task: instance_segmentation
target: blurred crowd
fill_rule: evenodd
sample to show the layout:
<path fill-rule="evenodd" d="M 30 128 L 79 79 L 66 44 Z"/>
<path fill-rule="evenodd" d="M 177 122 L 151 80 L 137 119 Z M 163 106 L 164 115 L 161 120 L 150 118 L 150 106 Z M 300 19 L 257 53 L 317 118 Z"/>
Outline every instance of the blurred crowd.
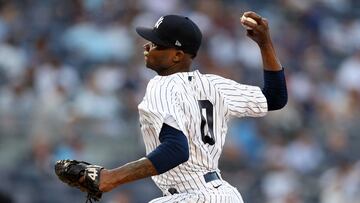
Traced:
<path fill-rule="evenodd" d="M 247 203 L 360 203 L 360 0 L 282 0 L 267 1 L 253 0 L 105 0 L 0 0 L 0 203 L 45 203 L 82 202 L 86 199 L 82 193 L 61 183 L 54 174 L 53 165 L 56 160 L 67 158 L 84 160 L 111 168 L 144 156 L 144 146 L 139 129 L 137 105 L 142 100 L 147 82 L 156 74 L 144 67 L 142 41 L 134 31 L 136 26 L 152 26 L 161 15 L 172 13 L 188 16 L 198 24 L 204 34 L 202 46 L 193 67 L 203 73 L 214 73 L 248 84 L 262 86 L 262 63 L 257 45 L 249 39 L 240 24 L 239 18 L 244 11 L 253 10 L 269 20 L 272 37 L 279 57 L 286 72 L 289 96 L 288 105 L 280 111 L 270 112 L 265 118 L 250 118 L 234 119 L 230 126 L 220 165 L 223 178 L 238 188 Z M 103 196 L 103 203 L 142 203 L 162 195 L 149 178 L 123 186 Z"/>

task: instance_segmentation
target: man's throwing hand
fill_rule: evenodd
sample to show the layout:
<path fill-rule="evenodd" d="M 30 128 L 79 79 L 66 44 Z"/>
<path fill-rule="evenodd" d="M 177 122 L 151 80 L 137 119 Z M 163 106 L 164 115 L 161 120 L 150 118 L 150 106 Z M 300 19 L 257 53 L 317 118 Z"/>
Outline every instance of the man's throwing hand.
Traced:
<path fill-rule="evenodd" d="M 263 18 L 259 15 L 256 13 L 252 11 L 247 11 L 249 12 L 245 12 L 241 18 L 241 22 L 244 27 L 246 27 L 247 32 L 247 36 L 251 38 L 253 40 L 260 46 L 264 45 L 270 42 L 271 42 L 268 23 L 267 19 Z M 249 21 L 245 19 L 250 18 Z M 255 22 L 251 21 L 254 20 Z"/>

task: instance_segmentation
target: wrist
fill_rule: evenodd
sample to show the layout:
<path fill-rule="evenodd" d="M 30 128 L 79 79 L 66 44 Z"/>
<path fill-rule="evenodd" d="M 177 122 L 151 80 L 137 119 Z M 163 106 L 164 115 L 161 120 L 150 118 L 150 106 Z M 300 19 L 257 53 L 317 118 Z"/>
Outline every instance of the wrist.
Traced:
<path fill-rule="evenodd" d="M 273 46 L 271 41 L 265 41 L 267 42 L 259 43 L 258 44 L 259 48 L 262 50 L 274 49 L 273 48 Z"/>
<path fill-rule="evenodd" d="M 105 169 L 102 169 L 100 173 L 99 190 L 103 192 L 107 192 L 111 190 L 113 187 L 111 181 L 111 175 L 109 170 Z"/>

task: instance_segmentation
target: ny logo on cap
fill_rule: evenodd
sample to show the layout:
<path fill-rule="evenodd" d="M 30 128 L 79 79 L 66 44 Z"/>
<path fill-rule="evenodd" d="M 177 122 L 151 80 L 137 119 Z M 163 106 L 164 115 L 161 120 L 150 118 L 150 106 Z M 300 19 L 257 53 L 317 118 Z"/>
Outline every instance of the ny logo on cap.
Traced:
<path fill-rule="evenodd" d="M 155 24 L 154 27 L 156 28 L 160 27 L 159 26 L 163 21 L 164 17 L 162 15 L 162 18 L 161 16 Z"/>

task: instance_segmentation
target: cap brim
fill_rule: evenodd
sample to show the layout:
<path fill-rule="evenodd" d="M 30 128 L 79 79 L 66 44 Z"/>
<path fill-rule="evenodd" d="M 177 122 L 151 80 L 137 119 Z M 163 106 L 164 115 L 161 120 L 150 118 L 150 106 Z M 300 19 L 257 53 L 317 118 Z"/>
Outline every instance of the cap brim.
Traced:
<path fill-rule="evenodd" d="M 153 29 L 144 27 L 136 27 L 136 31 L 140 36 L 149 41 L 154 43 L 155 44 L 163 46 L 170 46 L 169 44 L 160 39 L 154 31 Z"/>

